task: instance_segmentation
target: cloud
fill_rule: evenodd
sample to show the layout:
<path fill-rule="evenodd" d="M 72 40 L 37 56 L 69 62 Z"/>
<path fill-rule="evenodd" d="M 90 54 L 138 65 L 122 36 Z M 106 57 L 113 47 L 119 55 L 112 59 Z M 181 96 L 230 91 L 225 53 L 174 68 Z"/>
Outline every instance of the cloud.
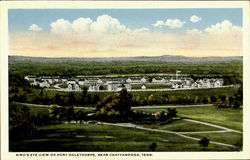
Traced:
<path fill-rule="evenodd" d="M 148 28 L 138 28 L 140 29 L 136 29 L 133 31 L 138 33 L 139 32 L 147 32 L 151 30 Z"/>
<path fill-rule="evenodd" d="M 201 20 L 202 20 L 202 18 L 195 15 L 193 15 L 190 17 L 190 21 L 193 23 L 196 23 Z"/>
<path fill-rule="evenodd" d="M 58 19 L 57 21 L 51 23 L 51 32 L 52 34 L 63 35 L 69 33 L 76 33 L 81 34 L 92 33 L 97 34 L 95 33 L 101 34 L 108 33 L 113 34 L 125 32 L 129 32 L 131 30 L 125 26 L 121 24 L 119 20 L 108 15 L 102 15 L 97 17 L 96 21 L 91 20 L 90 18 L 85 18 L 81 17 L 75 20 L 71 23 L 70 21 L 62 19 Z"/>
<path fill-rule="evenodd" d="M 92 22 L 93 21 L 89 18 L 79 18 L 75 20 L 74 20 L 72 24 L 72 29 L 76 32 L 86 32 L 90 30 L 90 25 Z"/>
<path fill-rule="evenodd" d="M 186 22 L 184 21 L 182 21 L 178 19 L 167 19 L 165 23 L 161 20 L 159 20 L 154 24 L 152 25 L 155 27 L 163 28 L 161 27 L 165 26 L 171 29 L 182 28 L 183 26 Z"/>
<path fill-rule="evenodd" d="M 225 20 L 220 23 L 215 24 L 217 25 L 210 25 L 212 26 L 207 28 L 206 27 L 205 32 L 212 34 L 225 33 L 233 33 L 235 34 L 240 33 L 242 32 L 242 28 L 239 26 L 234 26 L 229 20 Z"/>
<path fill-rule="evenodd" d="M 120 23 L 118 19 L 112 17 L 107 15 L 101 15 L 95 20 L 81 17 L 70 22 L 70 21 L 63 19 L 59 19 L 51 23 L 51 33 L 44 32 L 40 32 L 36 34 L 30 32 L 20 33 L 11 33 L 10 38 L 10 49 L 11 53 L 17 53 L 21 55 L 32 56 L 38 56 L 61 57 L 65 56 L 86 57 L 135 56 L 146 56 L 170 54 L 175 55 L 198 56 L 211 56 L 216 55 L 220 56 L 237 55 L 242 55 L 242 27 L 233 25 L 230 21 L 225 20 L 201 30 L 197 28 L 181 32 L 158 32 L 150 31 L 149 28 L 143 28 L 131 29 Z M 166 22 L 158 21 L 154 24 L 155 27 L 176 28 L 181 27 L 186 23 L 176 19 L 167 19 Z"/>
<path fill-rule="evenodd" d="M 170 29 L 181 28 L 186 22 L 185 21 L 181 21 L 178 19 L 167 19 L 167 22 L 166 20 L 165 25 L 169 27 Z"/>
<path fill-rule="evenodd" d="M 118 33 L 128 31 L 131 29 L 128 29 L 125 25 L 121 25 L 118 19 L 114 18 L 110 17 L 112 16 L 106 15 L 100 15 L 102 16 L 98 16 L 96 21 L 92 23 L 90 27 L 92 32 L 99 33 Z"/>
<path fill-rule="evenodd" d="M 165 24 L 162 20 L 158 20 L 155 24 L 152 25 L 155 27 L 157 27 L 162 28 Z"/>
<path fill-rule="evenodd" d="M 62 19 L 58 19 L 56 22 L 51 23 L 51 33 L 54 34 L 58 35 L 65 34 L 71 31 L 72 31 L 72 24 L 67 20 Z"/>
<path fill-rule="evenodd" d="M 196 35 L 204 33 L 202 31 L 195 28 L 196 29 L 187 30 L 186 33 L 190 35 Z"/>
<path fill-rule="evenodd" d="M 42 28 L 35 24 L 31 24 L 33 25 L 29 26 L 28 30 L 36 32 L 38 32 L 42 30 Z"/>

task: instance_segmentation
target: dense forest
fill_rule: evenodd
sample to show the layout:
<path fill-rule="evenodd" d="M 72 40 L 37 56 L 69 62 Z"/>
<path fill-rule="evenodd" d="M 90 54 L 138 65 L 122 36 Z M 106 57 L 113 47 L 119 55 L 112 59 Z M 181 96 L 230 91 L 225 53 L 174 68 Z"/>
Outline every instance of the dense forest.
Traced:
<path fill-rule="evenodd" d="M 223 78 L 229 81 L 234 84 L 242 82 L 243 72 L 243 62 L 235 62 L 213 63 L 176 63 L 154 62 L 98 62 L 73 62 L 51 63 L 29 62 L 10 62 L 9 65 L 9 72 L 13 74 L 26 75 L 45 76 L 47 75 L 73 77 L 71 76 L 83 75 L 87 76 L 96 75 L 121 75 L 138 74 L 143 75 L 160 73 L 169 74 L 175 74 L 176 70 L 180 70 L 183 75 L 188 75 L 194 78 L 214 77 L 218 77 Z"/>

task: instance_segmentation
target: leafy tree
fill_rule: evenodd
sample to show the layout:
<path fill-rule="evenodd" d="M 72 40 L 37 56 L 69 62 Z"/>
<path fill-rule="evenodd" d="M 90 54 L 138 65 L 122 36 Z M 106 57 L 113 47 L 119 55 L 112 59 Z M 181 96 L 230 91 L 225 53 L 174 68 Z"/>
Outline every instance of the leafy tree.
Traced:
<path fill-rule="evenodd" d="M 32 117 L 28 108 L 29 107 L 24 106 L 20 106 L 15 104 L 12 104 L 11 102 L 9 110 L 9 115 L 10 135 L 10 139 L 14 140 L 17 139 L 21 139 L 32 136 L 32 133 L 35 128 L 35 126 L 33 122 L 32 121 Z"/>
<path fill-rule="evenodd" d="M 164 111 L 161 111 L 160 114 L 160 118 L 159 116 L 160 120 L 161 123 L 159 124 L 162 125 L 164 121 L 165 122 L 167 120 L 167 116 L 166 116 Z"/>
<path fill-rule="evenodd" d="M 70 105 L 70 98 L 68 97 L 63 97 L 62 101 L 64 102 L 61 104 L 65 106 Z"/>
<path fill-rule="evenodd" d="M 92 102 L 93 104 L 97 104 L 97 103 L 100 99 L 99 95 L 95 94 L 97 95 L 94 95 Z"/>
<path fill-rule="evenodd" d="M 38 94 L 41 96 L 45 95 L 44 94 L 43 90 L 41 89 L 40 93 Z"/>
<path fill-rule="evenodd" d="M 149 94 L 148 100 L 148 104 L 153 104 L 154 99 L 154 95 L 152 93 L 150 96 Z"/>
<path fill-rule="evenodd" d="M 70 105 L 75 104 L 75 96 L 73 92 L 70 92 L 69 97 L 69 103 Z"/>
<path fill-rule="evenodd" d="M 208 148 L 209 140 L 209 139 L 205 137 L 204 137 L 199 141 L 200 147 L 201 145 L 204 149 L 204 151 L 207 146 Z"/>
<path fill-rule="evenodd" d="M 67 121 L 69 122 L 74 119 L 74 115 L 75 117 L 74 112 L 74 108 L 71 106 L 66 109 L 66 113 Z"/>
<path fill-rule="evenodd" d="M 55 97 L 55 103 L 59 105 L 61 104 L 61 98 L 59 94 L 56 94 Z"/>
<path fill-rule="evenodd" d="M 99 90 L 104 90 L 104 86 L 102 84 L 99 88 Z"/>
<path fill-rule="evenodd" d="M 157 145 L 154 141 L 150 146 L 150 150 L 153 151 L 155 151 L 156 147 L 157 149 Z"/>
<path fill-rule="evenodd" d="M 75 114 L 74 117 L 74 119 L 77 123 L 77 121 L 81 121 L 85 119 L 85 115 L 82 110 L 78 110 Z"/>
<path fill-rule="evenodd" d="M 167 118 L 171 121 L 172 119 L 173 121 L 173 118 L 177 117 L 177 113 L 176 108 L 170 109 L 172 108 L 168 108 Z"/>
<path fill-rule="evenodd" d="M 87 93 L 87 89 L 88 91 L 87 87 L 84 87 L 82 93 L 82 97 L 86 97 Z"/>
<path fill-rule="evenodd" d="M 116 94 L 109 95 L 105 97 L 100 101 L 97 103 L 96 108 L 96 116 L 102 119 L 103 120 L 115 121 L 116 120 L 123 120 L 128 119 L 131 115 L 130 116 L 131 110 L 132 98 L 130 94 L 125 90 L 122 90 L 118 95 Z"/>
<path fill-rule="evenodd" d="M 58 123 L 59 123 L 62 117 L 62 112 L 61 112 L 59 107 L 56 105 L 50 105 L 48 110 L 49 112 L 49 116 L 52 120 L 56 120 L 57 122 Z"/>

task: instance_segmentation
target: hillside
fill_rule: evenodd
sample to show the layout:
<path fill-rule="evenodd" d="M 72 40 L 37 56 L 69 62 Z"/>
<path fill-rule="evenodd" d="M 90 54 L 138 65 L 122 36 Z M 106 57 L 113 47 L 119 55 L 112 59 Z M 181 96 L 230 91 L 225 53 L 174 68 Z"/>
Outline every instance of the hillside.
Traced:
<path fill-rule="evenodd" d="M 226 62 L 239 61 L 243 61 L 243 57 L 242 56 L 230 57 L 193 57 L 177 56 L 163 55 L 165 56 L 147 57 L 118 57 L 98 58 L 55 58 L 35 57 L 15 56 L 9 56 L 9 62 L 19 61 L 23 62 L 27 61 L 32 62 L 50 63 L 59 62 L 127 62 L 169 62 L 196 63 L 203 63 Z"/>

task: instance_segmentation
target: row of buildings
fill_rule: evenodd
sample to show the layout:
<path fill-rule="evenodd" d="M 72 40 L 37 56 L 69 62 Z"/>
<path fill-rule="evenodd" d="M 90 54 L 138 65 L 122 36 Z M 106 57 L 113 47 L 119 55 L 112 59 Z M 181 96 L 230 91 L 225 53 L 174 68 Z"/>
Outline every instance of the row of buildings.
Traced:
<path fill-rule="evenodd" d="M 133 85 L 140 85 L 142 90 L 147 90 L 146 86 L 150 84 L 156 84 L 172 86 L 172 89 L 183 88 L 211 88 L 223 86 L 223 79 L 211 78 L 199 79 L 195 81 L 190 77 L 156 77 L 152 78 L 146 77 L 132 77 L 124 78 L 126 77 L 106 78 L 86 78 L 82 79 L 76 78 L 44 77 L 27 76 L 24 78 L 31 82 L 32 85 L 43 87 L 53 87 L 61 88 L 57 86 L 63 85 L 67 87 L 65 88 L 70 91 L 80 91 L 82 86 L 88 87 L 88 91 L 97 91 L 102 90 L 115 91 L 119 91 L 125 88 L 130 91 Z"/>

